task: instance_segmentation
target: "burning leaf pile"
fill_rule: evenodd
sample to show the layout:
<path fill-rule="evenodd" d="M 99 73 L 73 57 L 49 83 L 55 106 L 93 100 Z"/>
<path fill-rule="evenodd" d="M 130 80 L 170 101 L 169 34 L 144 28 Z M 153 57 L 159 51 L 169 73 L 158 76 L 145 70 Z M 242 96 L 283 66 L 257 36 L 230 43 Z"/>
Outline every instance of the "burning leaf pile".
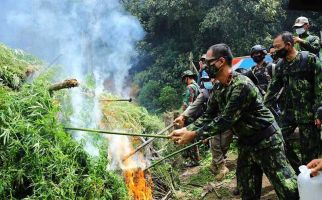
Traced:
<path fill-rule="evenodd" d="M 133 146 L 138 144 L 140 140 L 145 140 L 142 138 L 131 138 L 132 140 L 125 136 L 108 135 L 107 137 L 109 144 L 109 154 L 111 161 L 110 168 L 116 170 L 121 169 L 127 186 L 130 198 L 137 200 L 153 200 L 153 184 L 151 175 L 146 171 L 143 170 L 150 164 L 143 154 L 139 152 L 132 156 L 124 159 L 129 154 L 134 151 Z M 105 126 L 100 128 L 123 130 L 125 129 L 133 132 L 141 132 L 149 133 L 156 132 L 162 128 L 160 120 L 157 118 L 148 114 L 146 110 L 125 102 L 109 102 L 105 101 L 101 103 L 104 117 L 103 117 L 101 125 Z M 111 96 L 106 98 L 112 98 Z"/>

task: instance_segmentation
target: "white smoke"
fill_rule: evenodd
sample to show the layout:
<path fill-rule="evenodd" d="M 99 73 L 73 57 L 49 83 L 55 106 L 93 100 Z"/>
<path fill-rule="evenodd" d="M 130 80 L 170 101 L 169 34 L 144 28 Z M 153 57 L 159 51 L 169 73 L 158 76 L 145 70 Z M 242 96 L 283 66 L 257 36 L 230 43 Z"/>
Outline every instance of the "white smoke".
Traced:
<path fill-rule="evenodd" d="M 123 159 L 133 151 L 132 145 L 131 142 L 127 136 L 123 136 L 119 135 L 120 136 L 107 136 L 109 143 L 109 155 L 111 159 L 111 162 L 109 168 L 112 169 L 119 169 L 119 168 L 123 170 L 134 169 L 138 168 L 145 169 L 149 163 L 149 161 L 145 159 L 141 153 L 139 152 L 134 155 L 130 157 L 125 161 Z"/>
<path fill-rule="evenodd" d="M 98 99 L 101 93 L 106 89 L 112 91 L 116 94 L 122 96 L 127 97 L 125 90 L 125 79 L 131 66 L 131 60 L 137 55 L 135 49 L 135 44 L 144 37 L 144 32 L 138 20 L 126 12 L 118 0 L 7 0 L 2 0 L 0 8 L 0 41 L 14 48 L 19 48 L 28 51 L 45 60 L 49 63 L 55 58 L 59 57 L 56 63 L 64 66 L 63 72 L 55 79 L 60 81 L 69 78 L 76 78 L 83 86 L 89 76 L 93 77 L 95 83 L 94 98 L 91 102 L 83 96 L 80 88 L 70 90 L 72 99 L 73 113 L 70 120 L 72 126 L 77 127 L 98 128 L 102 115 Z M 78 140 L 86 138 L 85 149 L 93 155 L 98 155 L 98 151 L 91 143 L 84 133 L 76 133 L 74 137 Z"/>

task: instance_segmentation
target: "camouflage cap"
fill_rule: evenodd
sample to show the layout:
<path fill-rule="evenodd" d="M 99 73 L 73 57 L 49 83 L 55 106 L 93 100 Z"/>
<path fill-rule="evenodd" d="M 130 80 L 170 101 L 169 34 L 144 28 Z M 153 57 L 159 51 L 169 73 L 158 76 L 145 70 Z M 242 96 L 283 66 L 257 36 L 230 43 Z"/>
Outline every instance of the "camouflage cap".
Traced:
<path fill-rule="evenodd" d="M 309 22 L 308 18 L 302 16 L 300 17 L 299 17 L 296 19 L 294 24 L 293 27 L 300 27 L 304 25 L 305 24 L 309 24 Z"/>
<path fill-rule="evenodd" d="M 191 70 L 188 70 L 184 71 L 181 78 L 184 79 L 186 77 L 195 77 L 196 76 Z"/>

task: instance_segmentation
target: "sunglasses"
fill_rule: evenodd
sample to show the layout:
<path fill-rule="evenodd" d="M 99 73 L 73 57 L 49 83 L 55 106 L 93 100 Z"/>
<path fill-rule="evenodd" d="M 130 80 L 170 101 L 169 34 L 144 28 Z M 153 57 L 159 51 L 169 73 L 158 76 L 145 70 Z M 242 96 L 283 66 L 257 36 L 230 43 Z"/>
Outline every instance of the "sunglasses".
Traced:
<path fill-rule="evenodd" d="M 214 64 L 216 63 L 212 64 L 210 63 L 214 63 L 212 62 L 219 60 L 221 57 L 217 58 L 213 58 L 208 60 L 205 60 L 205 62 L 208 67 L 216 65 Z"/>

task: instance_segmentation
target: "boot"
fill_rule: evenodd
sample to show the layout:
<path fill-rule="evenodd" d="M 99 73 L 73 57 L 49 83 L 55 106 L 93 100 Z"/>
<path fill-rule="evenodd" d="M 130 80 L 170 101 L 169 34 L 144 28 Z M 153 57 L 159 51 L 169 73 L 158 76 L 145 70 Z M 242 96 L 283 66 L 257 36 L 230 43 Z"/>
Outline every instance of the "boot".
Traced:
<path fill-rule="evenodd" d="M 219 181 L 223 180 L 225 176 L 229 171 L 229 170 L 225 165 L 225 163 L 220 163 L 222 164 L 218 164 L 217 167 L 217 173 L 215 174 L 215 178 L 218 182 Z"/>

